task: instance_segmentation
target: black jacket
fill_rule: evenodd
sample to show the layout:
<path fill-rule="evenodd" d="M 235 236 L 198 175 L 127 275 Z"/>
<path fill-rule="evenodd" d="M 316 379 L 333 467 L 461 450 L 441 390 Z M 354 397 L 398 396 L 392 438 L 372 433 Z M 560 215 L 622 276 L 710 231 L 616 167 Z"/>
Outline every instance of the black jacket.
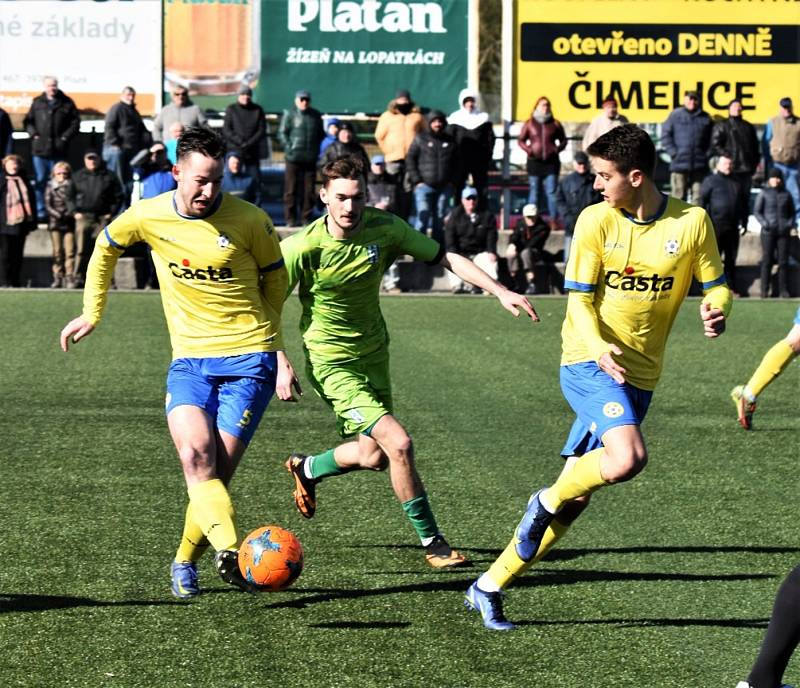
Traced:
<path fill-rule="evenodd" d="M 44 93 L 34 98 L 29 111 L 24 119 L 24 125 L 32 140 L 32 155 L 47 157 L 55 157 L 64 156 L 69 142 L 79 131 L 80 121 L 77 109 L 73 100 L 59 90 L 56 94 L 51 108 Z"/>
<path fill-rule="evenodd" d="M 74 175 L 73 179 L 76 194 L 75 203 L 75 211 L 79 213 L 86 213 L 96 215 L 114 215 L 120 207 L 122 200 L 122 190 L 118 178 L 106 168 L 102 167 L 91 173 L 85 168 L 78 170 Z"/>
<path fill-rule="evenodd" d="M 9 116 L 6 111 L 0 108 L 0 157 L 11 154 L 13 149 L 13 141 L 12 137 L 13 131 L 13 127 Z"/>
<path fill-rule="evenodd" d="M 533 225 L 529 226 L 526 223 L 524 218 L 520 218 L 515 225 L 510 241 L 516 248 L 519 253 L 525 249 L 532 249 L 538 252 L 542 252 L 551 231 L 547 223 L 538 215 Z"/>
<path fill-rule="evenodd" d="M 708 114 L 699 108 L 692 112 L 682 106 L 672 111 L 663 125 L 661 143 L 671 157 L 670 171 L 679 172 L 688 172 L 708 169 L 708 160 L 710 156 L 710 139 L 712 123 Z"/>
<path fill-rule="evenodd" d="M 488 211 L 478 211 L 473 222 L 464 209 L 463 205 L 459 204 L 449 215 L 444 226 L 446 250 L 460 255 L 469 256 L 484 252 L 496 253 L 497 237 L 496 218 Z"/>
<path fill-rule="evenodd" d="M 104 145 L 120 148 L 124 150 L 136 152 L 150 145 L 151 137 L 145 126 L 141 116 L 135 106 L 120 101 L 111 106 L 105 118 L 104 139 Z"/>
<path fill-rule="evenodd" d="M 435 188 L 441 188 L 453 182 L 459 163 L 457 146 L 454 137 L 443 128 L 437 135 L 428 130 L 418 133 L 410 145 L 406 158 L 406 170 L 409 183 L 413 186 L 420 183 L 424 183 Z"/>
<path fill-rule="evenodd" d="M 733 173 L 740 173 L 753 174 L 760 160 L 759 144 L 756 131 L 754 126 L 740 117 L 729 117 L 728 119 L 716 122 L 713 126 L 711 136 L 711 149 L 714 155 L 718 156 L 725 155 L 731 158 L 733 162 Z"/>
<path fill-rule="evenodd" d="M 795 209 L 791 195 L 783 186 L 776 188 L 765 186 L 756 198 L 754 209 L 754 214 L 764 231 L 780 235 L 788 235 L 791 229 L 795 224 Z"/>
<path fill-rule="evenodd" d="M 740 186 L 731 176 L 715 173 L 706 177 L 703 181 L 700 194 L 701 198 L 700 204 L 708 213 L 715 227 L 717 234 L 727 230 L 732 230 L 747 224 L 748 209 L 745 205 Z"/>
<path fill-rule="evenodd" d="M 353 139 L 349 144 L 345 144 L 337 139 L 326 148 L 318 163 L 320 169 L 326 164 L 342 157 L 351 155 L 355 156 L 361 160 L 365 173 L 369 171 L 370 167 L 369 159 L 364 148 L 357 140 Z"/>
<path fill-rule="evenodd" d="M 309 107 L 303 111 L 296 107 L 292 107 L 284 112 L 279 126 L 278 137 L 284 148 L 286 162 L 300 164 L 307 164 L 316 163 L 319 153 L 320 144 L 325 136 L 321 114 L 316 109 Z"/>
<path fill-rule="evenodd" d="M 246 106 L 236 102 L 229 105 L 225 111 L 223 134 L 229 152 L 238 152 L 244 162 L 257 162 L 261 157 L 261 150 L 266 140 L 266 129 L 265 114 L 263 110 L 258 104 L 251 102 Z"/>
<path fill-rule="evenodd" d="M 573 232 L 579 214 L 586 207 L 602 200 L 601 194 L 593 189 L 594 177 L 590 172 L 582 175 L 574 170 L 560 182 L 557 189 L 556 197 L 558 213 L 564 220 L 565 230 L 569 235 Z"/>
<path fill-rule="evenodd" d="M 457 146 L 462 174 L 465 176 L 473 171 L 486 172 L 491 166 L 495 138 L 491 122 L 487 122 L 474 129 L 470 129 L 457 125 L 450 125 L 449 128 Z"/>

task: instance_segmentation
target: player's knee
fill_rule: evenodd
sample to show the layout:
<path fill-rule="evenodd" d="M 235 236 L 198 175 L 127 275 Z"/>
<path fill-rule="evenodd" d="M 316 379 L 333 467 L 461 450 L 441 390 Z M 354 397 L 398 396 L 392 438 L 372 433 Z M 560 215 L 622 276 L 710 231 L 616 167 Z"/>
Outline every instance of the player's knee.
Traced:
<path fill-rule="evenodd" d="M 614 483 L 627 481 L 632 479 L 644 469 L 648 460 L 647 450 L 642 446 L 631 445 L 622 449 L 616 449 L 613 454 L 608 454 L 610 460 L 605 468 L 603 477 L 609 482 Z"/>
<path fill-rule="evenodd" d="M 214 461 L 209 451 L 205 449 L 197 447 L 191 444 L 185 444 L 178 447 L 178 453 L 180 461 L 186 474 L 203 474 L 214 470 Z"/>

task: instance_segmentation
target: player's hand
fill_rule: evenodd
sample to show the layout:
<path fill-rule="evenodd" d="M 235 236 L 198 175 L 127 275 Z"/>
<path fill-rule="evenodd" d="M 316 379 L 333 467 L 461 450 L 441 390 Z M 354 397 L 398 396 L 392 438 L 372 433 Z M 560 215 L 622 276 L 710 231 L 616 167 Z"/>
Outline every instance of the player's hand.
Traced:
<path fill-rule="evenodd" d="M 725 330 L 726 324 L 726 320 L 724 315 L 720 309 L 712 307 L 710 303 L 702 302 L 700 308 L 700 313 L 704 329 L 704 335 L 709 338 L 715 338 L 722 334 Z"/>
<path fill-rule="evenodd" d="M 79 316 L 68 323 L 62 330 L 60 334 L 60 344 L 63 351 L 67 353 L 69 346 L 69 341 L 76 343 L 89 334 L 95 329 L 95 326 L 88 322 L 83 316 Z"/>
<path fill-rule="evenodd" d="M 278 360 L 278 367 L 276 387 L 276 394 L 280 400 L 290 402 L 297 402 L 303 394 L 300 384 L 293 367 L 287 356 L 284 354 L 279 353 Z"/>
<path fill-rule="evenodd" d="M 512 313 L 515 317 L 519 317 L 520 313 L 520 309 L 524 310 L 534 322 L 538 322 L 540 319 L 532 305 L 525 296 L 516 293 L 504 288 L 497 296 L 504 308 Z"/>
<path fill-rule="evenodd" d="M 626 369 L 618 364 L 614 359 L 612 355 L 621 356 L 623 352 L 617 345 L 610 344 L 611 351 L 602 354 L 598 360 L 598 366 L 616 381 L 620 384 L 624 384 L 626 380 L 624 376 Z"/>

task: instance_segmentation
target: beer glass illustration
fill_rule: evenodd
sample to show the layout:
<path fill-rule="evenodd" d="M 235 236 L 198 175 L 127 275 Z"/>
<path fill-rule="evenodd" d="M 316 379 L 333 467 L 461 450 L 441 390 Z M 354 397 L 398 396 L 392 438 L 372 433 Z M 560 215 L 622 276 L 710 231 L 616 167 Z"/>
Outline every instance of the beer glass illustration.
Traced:
<path fill-rule="evenodd" d="M 193 93 L 207 95 L 235 93 L 242 84 L 253 85 L 257 79 L 260 69 L 260 0 L 239 0 L 235 2 L 220 0 L 164 0 L 164 60 L 165 80 L 170 83 L 183 85 Z"/>

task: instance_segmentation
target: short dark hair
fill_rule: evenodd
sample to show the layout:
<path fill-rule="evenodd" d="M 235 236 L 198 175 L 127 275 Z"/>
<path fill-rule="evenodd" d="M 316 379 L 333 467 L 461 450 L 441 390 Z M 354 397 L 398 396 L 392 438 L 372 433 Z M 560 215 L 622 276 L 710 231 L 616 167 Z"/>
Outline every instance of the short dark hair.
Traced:
<path fill-rule="evenodd" d="M 340 178 L 354 180 L 363 180 L 366 184 L 366 172 L 363 162 L 358 155 L 346 155 L 338 158 L 324 165 L 321 171 L 323 186 L 327 187 L 329 182 Z"/>
<path fill-rule="evenodd" d="M 645 131 L 634 124 L 625 124 L 611 130 L 601 136 L 587 148 L 587 152 L 590 156 L 600 158 L 614 163 L 620 173 L 626 174 L 634 169 L 640 170 L 648 177 L 652 179 L 654 174 L 656 158 L 655 147 L 649 135 Z"/>
<path fill-rule="evenodd" d="M 177 159 L 180 160 L 188 156 L 192 153 L 196 152 L 216 160 L 224 158 L 225 154 L 225 144 L 222 138 L 217 134 L 211 130 L 203 127 L 188 127 L 181 135 L 178 139 L 176 154 Z"/>

